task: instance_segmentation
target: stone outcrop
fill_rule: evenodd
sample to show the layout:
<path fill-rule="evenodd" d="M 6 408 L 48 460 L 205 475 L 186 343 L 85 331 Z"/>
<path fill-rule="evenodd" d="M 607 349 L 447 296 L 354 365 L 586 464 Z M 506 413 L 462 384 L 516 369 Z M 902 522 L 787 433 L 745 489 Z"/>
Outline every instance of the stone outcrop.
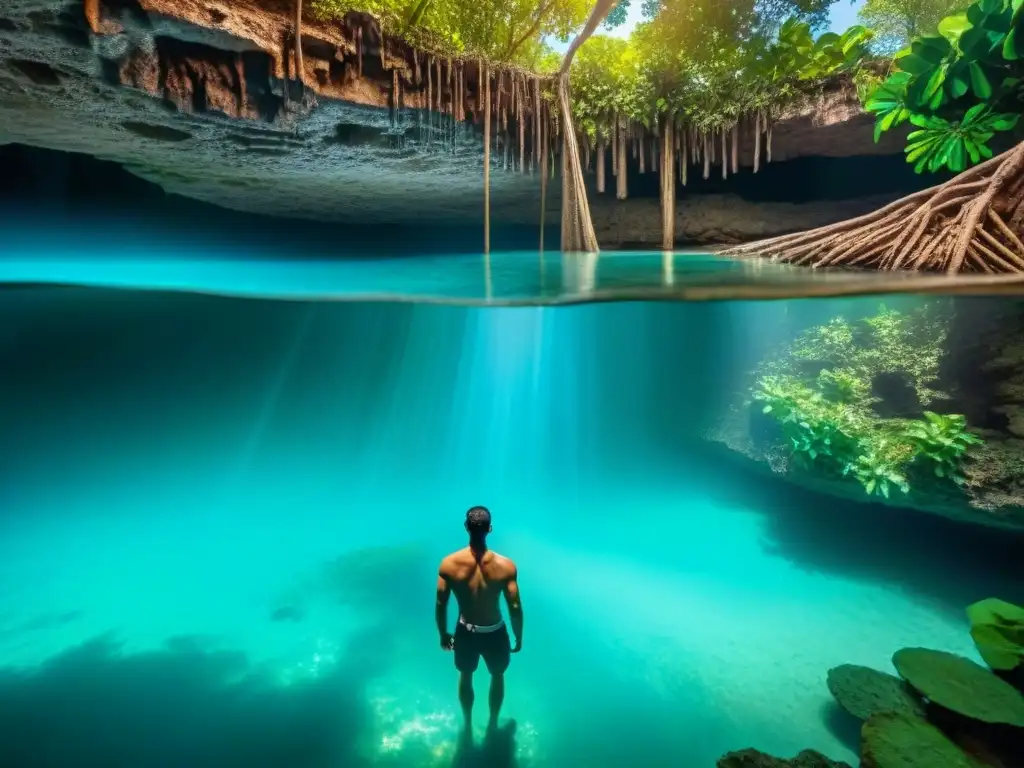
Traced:
<path fill-rule="evenodd" d="M 332 221 L 462 221 L 482 219 L 482 143 L 474 121 L 477 74 L 474 61 L 455 65 L 449 87 L 449 62 L 434 59 L 382 34 L 373 18 L 351 13 L 343 23 L 323 23 L 308 17 L 303 27 L 303 86 L 291 70 L 292 4 L 283 0 L 9 0 L 0 10 L 0 141 L 85 153 L 116 163 L 171 192 L 234 209 L 269 215 Z M 888 136 L 877 146 L 849 84 L 838 82 L 782 118 L 774 127 L 773 158 L 898 154 L 901 136 Z M 837 204 L 765 206 L 755 215 L 749 205 L 716 198 L 680 207 L 679 241 L 736 241 L 826 223 L 875 207 L 876 199 Z M 492 220 L 535 225 L 539 220 L 539 180 L 537 174 L 508 167 L 517 147 L 506 145 L 493 154 Z M 658 201 L 649 198 L 620 204 L 606 198 L 594 206 L 603 244 L 651 242 L 656 231 Z M 558 218 L 558 183 L 550 184 L 549 221 Z M 740 158 L 749 164 L 753 147 L 744 141 Z M 456 98 L 466 121 L 451 119 Z M 625 216 L 642 224 L 621 225 Z"/>
<path fill-rule="evenodd" d="M 924 697 L 932 703 L 964 717 L 984 723 L 1008 725 L 1024 729 L 1024 694 L 985 668 L 969 659 L 955 654 L 922 648 L 905 648 L 893 655 L 893 663 L 899 675 Z"/>
<path fill-rule="evenodd" d="M 840 706 L 854 717 L 864 721 L 879 712 L 893 712 L 919 716 L 924 716 L 924 708 L 920 700 L 906 682 L 894 676 L 867 667 L 846 664 L 829 670 L 827 677 L 827 687 Z"/>
<path fill-rule="evenodd" d="M 834 761 L 813 750 L 804 750 L 795 757 L 790 759 L 784 759 L 771 756 L 754 749 L 748 749 L 729 753 L 716 761 L 717 768 L 851 768 L 846 762 Z"/>

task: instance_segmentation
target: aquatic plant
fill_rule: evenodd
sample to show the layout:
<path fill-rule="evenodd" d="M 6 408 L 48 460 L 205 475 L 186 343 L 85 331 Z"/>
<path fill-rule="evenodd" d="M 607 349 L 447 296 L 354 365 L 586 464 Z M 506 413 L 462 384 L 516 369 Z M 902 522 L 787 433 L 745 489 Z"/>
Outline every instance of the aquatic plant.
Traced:
<path fill-rule="evenodd" d="M 946 319 L 942 312 L 929 307 L 908 314 L 881 306 L 876 314 L 853 323 L 839 316 L 805 331 L 779 355 L 762 363 L 750 393 L 750 402 L 758 406 L 761 415 L 771 417 L 779 428 L 778 438 L 797 469 L 856 480 L 868 495 L 890 496 L 894 489 L 908 494 L 915 467 L 928 465 L 934 477 L 963 485 L 962 465 L 969 448 L 984 442 L 968 431 L 965 417 L 925 410 L 921 419 L 883 418 L 874 409 L 881 399 L 874 394 L 872 384 L 879 374 L 899 374 L 908 381 L 922 405 L 940 401 L 948 396 L 935 388 L 946 332 Z M 817 369 L 817 373 L 794 373 Z"/>
<path fill-rule="evenodd" d="M 918 458 L 924 458 L 932 463 L 935 475 L 940 478 L 947 477 L 961 486 L 964 482 L 960 469 L 964 455 L 971 446 L 983 444 L 984 440 L 967 431 L 965 417 L 961 415 L 946 415 L 925 411 L 925 419 L 908 423 L 905 434 L 915 447 Z"/>
<path fill-rule="evenodd" d="M 909 485 L 905 475 L 900 472 L 898 466 L 886 455 L 884 450 L 887 446 L 887 442 L 883 438 L 880 442 L 881 451 L 870 450 L 866 453 L 859 456 L 844 467 L 843 475 L 850 474 L 860 482 L 869 496 L 878 493 L 886 498 L 890 497 L 890 488 L 895 487 L 904 493 L 909 492 Z"/>

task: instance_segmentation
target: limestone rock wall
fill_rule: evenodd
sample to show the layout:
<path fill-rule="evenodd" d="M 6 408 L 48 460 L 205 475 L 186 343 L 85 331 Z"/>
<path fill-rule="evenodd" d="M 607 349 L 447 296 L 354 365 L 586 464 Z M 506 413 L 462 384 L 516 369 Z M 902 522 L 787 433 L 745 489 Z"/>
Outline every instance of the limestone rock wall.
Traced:
<path fill-rule="evenodd" d="M 479 128 L 473 124 L 478 77 L 474 61 L 450 67 L 382 34 L 372 18 L 353 13 L 342 23 L 325 24 L 307 18 L 303 32 L 304 88 L 291 71 L 292 2 L 285 0 L 10 0 L 0 5 L 0 141 L 84 153 L 115 162 L 170 192 L 234 209 L 268 215 L 342 222 L 474 222 L 482 220 L 482 147 Z M 773 158 L 776 162 L 801 157 L 899 153 L 902 138 L 889 135 L 877 146 L 849 84 L 837 81 L 774 125 Z M 753 206 L 737 199 L 711 197 L 679 206 L 679 241 L 733 241 L 826 223 L 870 209 L 874 199 L 827 204 Z M 539 177 L 531 168 L 514 168 L 515 148 L 500 144 L 492 158 L 492 220 L 534 226 L 539 220 Z M 620 202 L 595 200 L 595 222 L 603 245 L 656 242 L 658 224 L 656 199 Z M 548 219 L 555 222 L 560 207 L 558 178 L 548 184 Z M 469 122 L 457 122 L 449 116 L 458 97 Z M 741 162 L 752 162 L 752 141 L 742 142 Z"/>

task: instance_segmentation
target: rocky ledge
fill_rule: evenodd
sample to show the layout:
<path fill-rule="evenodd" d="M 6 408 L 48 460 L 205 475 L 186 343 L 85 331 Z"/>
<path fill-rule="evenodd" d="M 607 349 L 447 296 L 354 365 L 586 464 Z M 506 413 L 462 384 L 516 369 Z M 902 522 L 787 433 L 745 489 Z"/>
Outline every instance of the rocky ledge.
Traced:
<path fill-rule="evenodd" d="M 171 192 L 233 209 L 270 215 L 343 222 L 465 221 L 482 219 L 482 144 L 476 116 L 477 73 L 475 63 L 435 60 L 380 32 L 372 17 L 352 13 L 341 23 L 304 22 L 302 83 L 291 70 L 292 3 L 276 0 L 11 0 L 0 11 L 0 141 L 84 153 L 116 163 Z M 773 154 L 776 162 L 807 156 L 829 157 L 899 153 L 899 136 L 876 144 L 849 84 L 834 84 L 775 124 Z M 732 241 L 826 223 L 873 208 L 881 199 L 852 200 L 840 205 L 788 206 L 751 216 L 750 206 L 726 197 L 682 215 L 679 239 Z M 516 149 L 505 144 L 492 159 L 492 216 L 496 221 L 536 223 L 539 213 L 539 180 L 528 162 L 522 170 L 511 161 Z M 657 224 L 657 200 L 619 202 L 606 195 L 594 204 L 603 244 L 650 241 Z M 552 184 L 548 214 L 553 221 L 558 213 L 558 184 Z M 527 83 L 527 75 L 507 73 L 507 83 Z M 638 222 L 624 231 L 624 216 Z"/>

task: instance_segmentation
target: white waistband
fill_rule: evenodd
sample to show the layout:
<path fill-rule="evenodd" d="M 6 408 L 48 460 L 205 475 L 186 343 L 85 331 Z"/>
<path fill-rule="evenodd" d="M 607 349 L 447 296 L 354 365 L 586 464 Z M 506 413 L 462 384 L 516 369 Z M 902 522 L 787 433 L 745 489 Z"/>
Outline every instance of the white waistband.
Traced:
<path fill-rule="evenodd" d="M 464 618 L 460 615 L 459 619 L 459 623 L 465 627 L 469 631 L 475 633 L 491 633 L 499 630 L 504 627 L 504 620 L 492 625 L 477 625 L 466 622 Z"/>

